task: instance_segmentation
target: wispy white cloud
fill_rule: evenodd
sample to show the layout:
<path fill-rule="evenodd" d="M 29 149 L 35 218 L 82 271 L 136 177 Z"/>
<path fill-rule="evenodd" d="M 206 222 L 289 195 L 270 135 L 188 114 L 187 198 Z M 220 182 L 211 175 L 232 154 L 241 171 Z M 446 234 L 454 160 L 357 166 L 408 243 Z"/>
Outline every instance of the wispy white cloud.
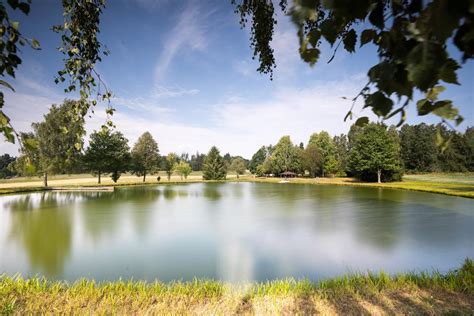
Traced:
<path fill-rule="evenodd" d="M 251 100 L 238 96 L 229 96 L 219 103 L 214 105 L 209 113 L 211 120 L 204 124 L 197 121 L 195 125 L 183 124 L 172 113 L 155 117 L 149 116 L 127 115 L 120 112 L 114 115 L 113 119 L 119 130 L 123 131 L 132 144 L 143 132 L 148 131 L 155 137 L 159 144 L 161 153 L 165 154 L 172 151 L 177 152 L 207 152 L 210 147 L 215 145 L 224 153 L 229 152 L 236 155 L 242 155 L 249 158 L 262 144 L 275 144 L 282 135 L 290 135 L 295 144 L 301 142 L 306 143 L 311 133 L 325 130 L 332 134 L 346 133 L 353 122 L 343 122 L 344 113 L 348 110 L 350 103 L 340 97 L 355 95 L 360 88 L 357 81 L 349 79 L 340 81 L 317 81 L 305 88 L 288 88 L 280 90 L 262 100 Z M 375 118 L 367 111 L 359 115 L 368 115 Z M 97 128 L 103 122 L 99 119 L 96 123 Z"/>
<path fill-rule="evenodd" d="M 215 145 L 224 153 L 228 152 L 249 158 L 261 145 L 274 144 L 284 135 L 290 135 L 294 143 L 307 142 L 311 133 L 325 130 L 332 134 L 347 133 L 353 121 L 343 122 L 343 117 L 350 105 L 349 101 L 342 99 L 343 96 L 356 95 L 360 88 L 358 79 L 362 75 L 354 75 L 346 80 L 322 81 L 315 81 L 302 88 L 289 87 L 276 89 L 274 93 L 261 100 L 250 99 L 240 96 L 227 96 L 218 104 L 213 105 L 208 113 L 209 119 L 201 121 L 197 119 L 194 124 L 182 123 L 178 114 L 171 109 L 161 105 L 158 99 L 145 98 L 129 99 L 114 99 L 113 104 L 132 110 L 119 109 L 112 118 L 116 126 L 129 139 L 131 147 L 143 132 L 148 131 L 158 140 L 161 154 L 172 152 L 207 152 L 211 146 Z M 62 101 L 39 96 L 11 93 L 6 99 L 15 103 L 15 111 L 11 113 L 13 122 L 20 130 L 29 130 L 31 122 L 39 121 L 52 103 Z M 86 128 L 88 134 L 102 125 L 106 119 L 102 106 L 98 106 L 91 118 L 87 119 Z M 2 142 L 0 146 L 0 151 L 16 154 L 17 147 Z M 369 110 L 356 114 L 368 116 L 375 119 Z"/>
<path fill-rule="evenodd" d="M 256 73 L 256 66 L 253 65 L 249 62 L 245 60 L 241 60 L 239 61 L 235 61 L 233 64 L 233 69 L 238 73 L 245 76 L 249 76 Z"/>
<path fill-rule="evenodd" d="M 124 97 L 116 97 L 112 99 L 112 106 L 119 108 L 125 108 L 142 114 L 142 116 L 158 115 L 163 116 L 174 112 L 175 110 L 172 108 L 163 104 L 163 101 L 171 98 L 177 98 L 195 95 L 199 93 L 199 89 L 185 89 L 181 87 L 169 87 L 161 85 L 156 85 L 149 94 L 142 97 L 134 97 L 130 98 Z"/>
<path fill-rule="evenodd" d="M 17 131 L 31 131 L 31 123 L 41 121 L 51 105 L 60 103 L 63 99 L 58 95 L 54 94 L 50 97 L 33 94 L 29 94 L 20 92 L 16 92 L 5 91 L 5 105 L 3 109 L 10 118 L 13 126 Z M 0 138 L 0 153 L 8 153 L 14 155 L 18 155 L 18 145 L 9 143 L 4 140 L 2 135 Z M 39 86 L 39 84 L 35 83 L 31 82 L 34 86 Z"/>
<path fill-rule="evenodd" d="M 120 97 L 116 97 L 111 100 L 113 108 L 124 108 L 142 113 L 146 115 L 160 114 L 172 112 L 172 109 L 162 106 L 156 101 L 158 100 L 148 97 L 140 97 L 130 98 Z"/>
<path fill-rule="evenodd" d="M 151 94 L 153 98 L 159 99 L 166 98 L 170 98 L 186 96 L 190 96 L 198 94 L 200 91 L 197 89 L 185 89 L 181 87 L 168 87 L 161 85 L 156 85 Z"/>
<path fill-rule="evenodd" d="M 208 20 L 209 16 L 213 14 L 213 10 L 202 10 L 198 1 L 189 1 L 183 11 L 177 19 L 177 23 L 169 33 L 169 37 L 163 41 L 163 48 L 155 68 L 155 78 L 157 82 L 162 81 L 164 75 L 177 54 L 188 49 L 196 51 L 204 51 L 208 44 L 206 34 L 208 30 L 208 26 L 205 22 Z"/>

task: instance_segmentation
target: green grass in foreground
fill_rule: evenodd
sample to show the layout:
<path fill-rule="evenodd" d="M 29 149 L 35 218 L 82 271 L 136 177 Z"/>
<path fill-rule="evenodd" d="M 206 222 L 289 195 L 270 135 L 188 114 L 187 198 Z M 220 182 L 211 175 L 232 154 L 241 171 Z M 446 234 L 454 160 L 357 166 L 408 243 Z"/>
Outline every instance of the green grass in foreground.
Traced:
<path fill-rule="evenodd" d="M 390 276 L 382 272 L 378 273 L 358 274 L 331 279 L 315 283 L 309 281 L 279 280 L 264 283 L 236 285 L 206 280 L 196 280 L 191 282 L 151 283 L 132 281 L 122 281 L 99 283 L 86 280 L 80 280 L 70 285 L 63 282 L 51 282 L 39 278 L 25 279 L 17 277 L 0 276 L 0 314 L 75 313 L 101 313 L 135 314 L 152 313 L 181 314 L 270 314 L 278 313 L 289 314 L 297 313 L 302 314 L 322 313 L 327 314 L 391 314 L 395 313 L 426 314 L 471 314 L 474 310 L 474 265 L 472 260 L 466 259 L 461 268 L 443 275 L 437 272 L 429 273 L 409 273 Z"/>

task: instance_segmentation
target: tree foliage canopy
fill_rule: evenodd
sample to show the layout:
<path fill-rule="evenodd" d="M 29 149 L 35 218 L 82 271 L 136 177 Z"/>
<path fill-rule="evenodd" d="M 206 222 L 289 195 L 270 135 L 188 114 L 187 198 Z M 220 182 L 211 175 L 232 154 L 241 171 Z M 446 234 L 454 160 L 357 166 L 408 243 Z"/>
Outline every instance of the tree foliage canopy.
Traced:
<path fill-rule="evenodd" d="M 192 168 L 191 167 L 188 163 L 184 161 L 180 161 L 174 168 L 175 171 L 179 174 L 181 178 L 187 179 L 188 175 L 192 172 Z"/>
<path fill-rule="evenodd" d="M 122 172 L 124 172 L 129 168 L 131 156 L 130 155 L 130 148 L 128 144 L 128 140 L 119 132 L 113 132 L 108 129 L 102 129 L 91 134 L 90 137 L 89 146 L 85 152 L 83 159 L 87 168 L 97 174 L 98 174 L 100 184 L 100 177 L 101 173 L 111 173 L 112 180 L 115 182 L 120 178 Z"/>
<path fill-rule="evenodd" d="M 401 168 L 400 153 L 395 139 L 387 132 L 386 127 L 380 124 L 371 123 L 365 126 L 357 137 L 349 157 L 349 167 L 353 173 L 363 180 L 372 180 L 377 177 L 379 182 L 383 180 L 391 180 L 401 174 Z"/>
<path fill-rule="evenodd" d="M 34 137 L 37 146 L 39 162 L 39 167 L 42 172 L 55 173 L 63 173 L 72 172 L 74 168 L 79 161 L 83 144 L 83 136 L 85 135 L 84 124 L 84 119 L 73 115 L 73 109 L 76 108 L 81 101 L 65 100 L 61 106 L 53 105 L 45 116 L 43 122 L 33 123 Z"/>
<path fill-rule="evenodd" d="M 146 133 L 142 134 L 134 145 L 131 153 L 132 157 L 133 163 L 132 169 L 133 173 L 139 176 L 143 176 L 143 181 L 147 180 L 146 179 L 146 174 L 152 171 L 157 168 L 159 157 L 159 151 L 157 142 L 153 138 L 149 132 L 144 132 Z"/>
<path fill-rule="evenodd" d="M 227 172 L 227 167 L 222 156 L 221 156 L 219 151 L 217 147 L 213 146 L 205 157 L 203 167 L 203 180 L 225 180 Z"/>
<path fill-rule="evenodd" d="M 234 171 L 237 175 L 237 178 L 239 178 L 239 176 L 244 174 L 246 170 L 246 167 L 244 159 L 240 157 L 233 158 L 228 170 Z"/>
<path fill-rule="evenodd" d="M 174 153 L 169 153 L 163 160 L 163 166 L 168 178 L 169 181 L 170 179 L 172 174 L 175 169 L 175 168 L 177 161 L 177 155 Z"/>
<path fill-rule="evenodd" d="M 304 151 L 303 158 L 303 163 L 304 169 L 308 171 L 311 178 L 312 177 L 316 177 L 321 172 L 322 162 L 323 160 L 320 152 L 315 144 L 308 144 Z"/>
<path fill-rule="evenodd" d="M 289 136 L 283 136 L 275 146 L 273 151 L 271 155 L 271 160 L 272 172 L 277 175 L 283 172 L 287 172 L 288 171 L 298 173 L 301 169 L 301 156 L 299 151 L 299 147 L 294 145 L 291 140 Z"/>
<path fill-rule="evenodd" d="M 336 159 L 336 149 L 332 139 L 326 131 L 322 131 L 319 133 L 315 133 L 311 135 L 307 146 L 314 146 L 318 152 L 321 160 L 320 168 L 320 172 L 323 177 L 327 174 L 333 174 L 337 171 L 338 167 L 338 163 Z"/>
<path fill-rule="evenodd" d="M 0 156 L 0 179 L 8 178 L 15 175 L 16 173 L 15 169 L 11 167 L 15 165 L 16 158 L 11 156 L 8 154 L 4 154 Z"/>
<path fill-rule="evenodd" d="M 333 55 L 328 62 L 332 61 L 340 45 L 349 53 L 354 53 L 361 47 L 369 43 L 376 45 L 379 62 L 369 69 L 367 83 L 353 100 L 354 102 L 345 119 L 353 116 L 352 109 L 359 96 L 363 98 L 365 107 L 369 107 L 377 115 L 385 119 L 400 114 L 400 124 L 404 123 L 406 116 L 406 108 L 417 90 L 425 93 L 425 97 L 417 101 L 418 115 L 422 116 L 431 113 L 459 125 L 463 120 L 451 100 L 438 100 L 438 96 L 444 89 L 439 83 L 458 84 L 457 71 L 463 62 L 474 57 L 474 6 L 472 1 L 455 1 L 435 0 L 431 1 L 411 0 L 363 0 L 341 1 L 301 0 L 282 0 L 278 2 L 282 11 L 290 15 L 295 25 L 300 42 L 298 47 L 301 58 L 313 67 L 319 60 L 321 43 L 324 41 L 335 47 Z M 241 25 L 245 26 L 250 21 L 250 44 L 260 64 L 257 71 L 271 75 L 277 63 L 271 46 L 276 22 L 276 16 L 273 1 L 261 0 L 232 0 L 241 19 Z M 450 40 L 460 53 L 460 61 L 455 58 L 458 53 L 450 52 L 446 46 Z M 368 118 L 359 118 L 358 123 L 366 122 Z M 394 97 L 398 98 L 399 104 L 394 104 Z"/>

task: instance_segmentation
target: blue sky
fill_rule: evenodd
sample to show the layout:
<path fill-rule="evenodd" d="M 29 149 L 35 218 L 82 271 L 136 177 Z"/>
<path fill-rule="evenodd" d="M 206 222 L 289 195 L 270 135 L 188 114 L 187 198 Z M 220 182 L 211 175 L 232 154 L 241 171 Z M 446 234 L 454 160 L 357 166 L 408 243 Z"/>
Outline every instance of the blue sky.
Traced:
<path fill-rule="evenodd" d="M 290 135 L 295 143 L 306 143 L 311 133 L 325 130 L 333 135 L 346 132 L 352 122 L 343 122 L 344 116 L 351 103 L 341 98 L 355 96 L 365 83 L 367 70 L 378 61 L 374 48 L 367 44 L 354 55 L 340 50 L 330 65 L 326 63 L 333 51 L 328 47 L 323 45 L 321 59 L 313 69 L 300 60 L 297 50 L 298 43 L 295 29 L 287 17 L 280 14 L 273 45 L 276 55 L 277 66 L 273 80 L 256 72 L 257 64 L 252 58 L 252 51 L 249 47 L 248 30 L 241 30 L 230 1 L 166 0 L 110 0 L 102 16 L 100 40 L 112 51 L 97 68 L 115 95 L 111 103 L 117 111 L 113 118 L 118 130 L 122 131 L 130 141 L 131 147 L 142 132 L 150 131 L 158 142 L 162 155 L 171 152 L 206 152 L 214 144 L 222 151 L 249 158 L 263 144 L 275 144 L 282 135 Z M 59 103 L 68 96 L 63 93 L 64 86 L 54 84 L 54 76 L 61 67 L 62 55 L 55 49 L 60 45 L 59 36 L 51 31 L 52 25 L 61 23 L 62 15 L 60 0 L 35 0 L 28 17 L 17 15 L 23 35 L 39 39 L 42 51 L 22 50 L 23 63 L 18 70 L 16 80 L 10 82 L 16 87 L 16 93 L 6 93 L 6 112 L 11 116 L 14 126 L 21 130 L 29 130 L 31 122 L 39 121 L 52 103 Z M 460 86 L 450 85 L 442 96 L 453 99 L 465 118 L 460 130 L 474 124 L 473 108 L 474 64 L 468 61 L 459 72 Z M 87 122 L 88 133 L 100 127 L 106 118 L 100 104 Z M 17 146 L 0 142 L 0 152 L 17 153 Z M 409 123 L 420 122 L 413 103 L 409 111 Z M 426 122 L 435 123 L 439 120 L 432 115 L 420 118 Z M 364 111 L 358 115 L 370 115 L 370 111 Z"/>

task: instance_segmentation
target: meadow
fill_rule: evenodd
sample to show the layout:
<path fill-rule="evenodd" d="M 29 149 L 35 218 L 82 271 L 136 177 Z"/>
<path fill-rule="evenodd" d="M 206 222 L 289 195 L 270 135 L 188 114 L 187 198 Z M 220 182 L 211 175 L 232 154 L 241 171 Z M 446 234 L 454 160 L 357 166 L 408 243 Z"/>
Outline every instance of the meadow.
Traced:
<path fill-rule="evenodd" d="M 472 260 L 466 259 L 461 268 L 442 274 L 435 271 L 431 273 L 407 273 L 390 276 L 383 272 L 347 275 L 314 283 L 306 280 L 277 280 L 264 283 L 236 284 L 223 283 L 210 280 L 196 280 L 188 282 L 152 283 L 137 281 L 122 281 L 98 283 L 84 279 L 71 284 L 63 282 L 52 282 L 39 278 L 24 279 L 18 276 L 14 277 L 0 276 L 0 314 L 67 314 L 71 313 L 104 314 L 114 313 L 121 314 L 217 314 L 221 315 L 238 314 L 313 314 L 320 313 L 329 315 L 338 314 L 349 315 L 378 314 L 470 314 L 474 309 L 474 265 Z"/>
<path fill-rule="evenodd" d="M 360 182 L 353 178 L 342 177 L 324 178 L 296 178 L 286 179 L 291 183 L 362 186 L 409 190 L 436 193 L 470 198 L 474 198 L 474 173 L 431 173 L 427 174 L 405 175 L 402 181 L 397 182 L 379 183 Z M 97 183 L 97 178 L 88 174 L 62 175 L 50 176 L 49 183 L 50 188 L 61 187 L 76 187 L 85 186 L 89 187 L 100 186 L 125 186 L 130 185 L 183 183 L 202 182 L 202 172 L 192 172 L 187 179 L 182 179 L 180 176 L 174 175 L 168 180 L 164 172 L 157 173 L 147 177 L 144 183 L 140 177 L 129 174 L 124 174 L 115 184 L 109 177 L 103 176 L 100 184 Z M 37 177 L 16 177 L 16 178 L 0 180 L 0 194 L 5 194 L 23 192 L 39 191 L 44 190 L 41 178 Z M 261 178 L 255 177 L 250 174 L 246 174 L 237 178 L 236 174 L 227 174 L 227 181 L 277 182 L 279 182 L 283 179 L 274 177 Z M 159 175 L 161 177 L 160 181 L 156 180 Z"/>

